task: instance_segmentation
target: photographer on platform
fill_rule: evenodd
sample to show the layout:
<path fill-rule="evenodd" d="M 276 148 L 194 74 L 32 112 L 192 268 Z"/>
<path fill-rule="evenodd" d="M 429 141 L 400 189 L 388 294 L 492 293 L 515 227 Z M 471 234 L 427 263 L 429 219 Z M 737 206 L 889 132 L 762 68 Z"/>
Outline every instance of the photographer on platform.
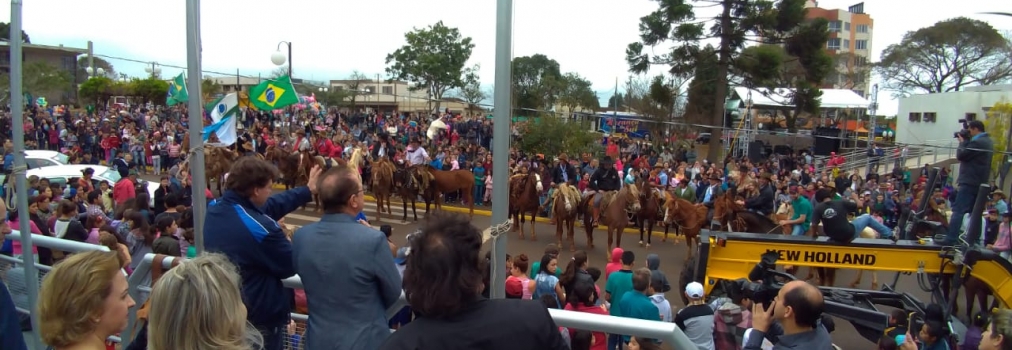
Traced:
<path fill-rule="evenodd" d="M 956 197 L 951 206 L 952 212 L 946 238 L 941 244 L 946 245 L 952 245 L 957 243 L 964 215 L 968 213 L 974 205 L 978 190 L 980 185 L 988 182 L 991 171 L 991 165 L 993 150 L 993 142 L 987 134 L 983 122 L 976 120 L 971 120 L 966 125 L 967 132 L 957 132 L 956 136 L 960 142 L 956 154 L 956 159 L 960 162 Z"/>
<path fill-rule="evenodd" d="M 762 350 L 763 339 L 767 338 L 774 342 L 774 349 L 791 349 L 824 350 L 833 349 L 832 341 L 829 332 L 821 323 L 824 304 L 822 292 L 817 288 L 804 281 L 793 281 L 784 285 L 768 308 L 764 307 L 762 303 L 756 302 L 753 307 L 752 318 L 752 328 L 747 343 L 743 345 L 743 350 Z"/>

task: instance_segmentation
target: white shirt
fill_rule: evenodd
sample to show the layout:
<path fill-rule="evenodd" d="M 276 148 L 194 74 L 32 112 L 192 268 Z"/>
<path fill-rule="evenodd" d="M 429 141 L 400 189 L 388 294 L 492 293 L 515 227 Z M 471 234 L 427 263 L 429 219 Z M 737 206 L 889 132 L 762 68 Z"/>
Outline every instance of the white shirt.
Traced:
<path fill-rule="evenodd" d="M 419 147 L 413 151 L 408 149 L 407 154 L 407 159 L 410 165 L 416 165 L 425 164 L 426 160 L 429 156 L 423 147 Z"/>

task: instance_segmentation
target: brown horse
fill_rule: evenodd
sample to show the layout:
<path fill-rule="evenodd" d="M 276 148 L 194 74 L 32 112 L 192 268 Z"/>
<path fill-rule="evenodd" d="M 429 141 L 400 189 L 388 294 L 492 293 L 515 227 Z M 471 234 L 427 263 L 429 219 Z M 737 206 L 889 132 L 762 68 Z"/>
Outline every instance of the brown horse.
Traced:
<path fill-rule="evenodd" d="M 508 182 L 509 196 L 509 213 L 514 223 L 520 223 L 512 227 L 514 231 L 519 230 L 521 240 L 525 239 L 524 227 L 527 212 L 531 214 L 531 232 L 532 241 L 536 240 L 535 220 L 540 208 L 539 201 L 539 196 L 543 189 L 542 176 L 532 169 L 525 174 L 518 174 L 511 177 Z"/>
<path fill-rule="evenodd" d="M 601 223 L 607 225 L 608 244 L 606 253 L 607 259 L 611 259 L 612 244 L 614 243 L 616 248 L 621 246 L 621 236 L 625 229 L 629 223 L 629 218 L 628 214 L 635 214 L 639 212 L 641 208 L 639 197 L 639 189 L 634 185 L 626 185 L 614 194 L 610 202 L 606 202 L 607 197 L 602 198 Z M 589 213 L 593 212 L 593 202 L 595 197 L 603 195 L 594 193 L 590 195 L 582 201 L 580 206 L 583 217 L 583 223 L 589 239 L 592 238 L 593 228 L 593 216 Z M 594 247 L 592 239 L 587 242 L 590 248 Z"/>
<path fill-rule="evenodd" d="M 635 217 L 640 233 L 640 238 L 639 242 L 640 246 L 644 246 L 644 233 L 646 236 L 645 248 L 649 248 L 652 242 L 652 234 L 654 226 L 662 217 L 662 211 L 664 198 L 654 189 L 649 187 L 647 183 L 640 183 L 642 190 L 639 197 L 641 209 Z M 666 241 L 669 229 L 668 225 L 664 225 L 665 234 L 663 239 Z"/>
<path fill-rule="evenodd" d="M 558 185 L 551 198 L 553 215 L 557 222 L 556 229 L 557 246 L 561 249 L 562 245 L 562 239 L 563 229 L 567 230 L 569 243 L 571 252 L 575 252 L 575 242 L 574 238 L 575 224 L 577 219 L 579 202 L 581 197 L 579 191 L 576 187 L 564 183 Z M 592 238 L 588 235 L 588 241 Z"/>
<path fill-rule="evenodd" d="M 402 221 L 407 222 L 408 202 L 410 201 L 414 221 L 418 220 L 417 213 L 416 200 L 420 194 L 426 204 L 426 218 L 428 215 L 428 209 L 430 201 L 429 197 L 426 193 L 431 185 L 429 185 L 431 176 L 425 169 L 416 166 L 398 171 L 394 171 L 393 178 L 396 194 L 401 197 L 403 213 Z"/>
<path fill-rule="evenodd" d="M 385 208 L 387 214 L 392 214 L 390 199 L 394 190 L 394 178 L 395 166 L 388 158 L 382 158 L 376 162 L 370 161 L 372 168 L 372 194 L 375 196 L 377 204 L 377 219 L 381 218 Z"/>
<path fill-rule="evenodd" d="M 206 187 L 210 190 L 212 181 L 216 182 L 218 193 L 222 193 L 223 179 L 225 174 L 230 170 L 231 164 L 239 157 L 236 153 L 224 147 L 209 146 L 205 146 L 204 150 Z M 180 164 L 179 172 L 183 174 L 188 174 L 192 176 L 190 164 L 192 157 Z"/>
<path fill-rule="evenodd" d="M 431 194 L 437 210 L 441 209 L 442 205 L 442 194 L 461 190 L 463 199 L 468 203 L 470 211 L 469 216 L 473 218 L 474 210 L 473 190 L 475 183 L 473 172 L 466 170 L 456 170 L 446 171 L 438 170 L 430 165 L 419 165 L 419 167 L 427 170 L 431 175 L 433 180 L 427 192 Z M 429 212 L 429 204 L 427 200 L 426 207 L 426 212 Z"/>
<path fill-rule="evenodd" d="M 679 226 L 679 231 L 684 233 L 687 249 L 687 261 L 693 257 L 693 253 L 696 247 L 699 243 L 699 234 L 701 229 L 705 223 L 708 209 L 704 204 L 694 204 L 684 199 L 674 196 L 670 193 L 665 193 L 666 200 L 663 206 L 664 210 L 664 217 L 663 222 L 669 226 L 673 224 Z"/>

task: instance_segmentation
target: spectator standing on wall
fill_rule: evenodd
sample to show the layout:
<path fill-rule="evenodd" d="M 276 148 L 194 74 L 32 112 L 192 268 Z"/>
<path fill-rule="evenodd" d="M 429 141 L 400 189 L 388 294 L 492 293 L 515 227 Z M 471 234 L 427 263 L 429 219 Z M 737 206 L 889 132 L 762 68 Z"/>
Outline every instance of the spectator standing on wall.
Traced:
<path fill-rule="evenodd" d="M 975 202 L 980 184 L 987 183 L 990 175 L 993 150 L 993 142 L 986 132 L 982 121 L 974 120 L 968 123 L 969 138 L 964 138 L 965 133 L 957 135 L 960 143 L 956 153 L 956 159 L 960 161 L 957 192 L 951 206 L 952 211 L 946 238 L 941 244 L 945 245 L 952 245 L 956 243 L 962 226 L 963 216 L 971 210 Z"/>

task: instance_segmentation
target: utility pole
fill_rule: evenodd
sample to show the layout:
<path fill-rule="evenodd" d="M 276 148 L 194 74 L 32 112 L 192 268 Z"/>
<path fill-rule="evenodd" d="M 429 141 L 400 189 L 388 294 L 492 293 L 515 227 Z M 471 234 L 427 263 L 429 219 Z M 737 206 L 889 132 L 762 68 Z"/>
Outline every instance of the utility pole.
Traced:
<path fill-rule="evenodd" d="M 190 144 L 191 149 L 185 150 L 190 158 L 191 168 L 193 198 L 197 199 L 204 198 L 204 192 L 206 188 L 205 163 L 203 148 L 203 121 L 201 65 L 200 0 L 186 0 L 186 25 L 188 62 L 187 63 L 188 73 L 187 82 L 190 98 L 188 102 L 188 109 Z M 194 236 L 198 254 L 204 252 L 204 226 L 207 204 L 205 200 L 193 200 L 194 222 Z"/>
<path fill-rule="evenodd" d="M 868 108 L 869 118 L 869 129 L 867 141 L 867 147 L 869 152 L 873 152 L 874 143 L 877 124 L 876 112 L 878 107 L 877 99 L 878 93 L 878 84 L 874 84 L 872 88 L 870 104 Z M 866 158 L 866 176 L 872 172 L 871 167 L 873 155 Z"/>
<path fill-rule="evenodd" d="M 493 130 L 493 181 L 502 184 L 508 183 L 508 170 L 510 135 L 510 125 L 512 118 L 511 84 L 512 76 L 511 68 L 512 52 L 512 22 L 513 0 L 496 0 L 496 11 L 495 78 Z M 506 257 L 508 234 L 501 234 L 493 233 L 492 244 L 493 259 L 490 261 L 491 283 L 490 297 L 495 298 L 505 298 L 505 271 L 503 267 Z M 493 197 L 500 200 L 493 201 L 492 220 L 493 226 L 508 221 L 508 186 L 493 186 Z"/>

